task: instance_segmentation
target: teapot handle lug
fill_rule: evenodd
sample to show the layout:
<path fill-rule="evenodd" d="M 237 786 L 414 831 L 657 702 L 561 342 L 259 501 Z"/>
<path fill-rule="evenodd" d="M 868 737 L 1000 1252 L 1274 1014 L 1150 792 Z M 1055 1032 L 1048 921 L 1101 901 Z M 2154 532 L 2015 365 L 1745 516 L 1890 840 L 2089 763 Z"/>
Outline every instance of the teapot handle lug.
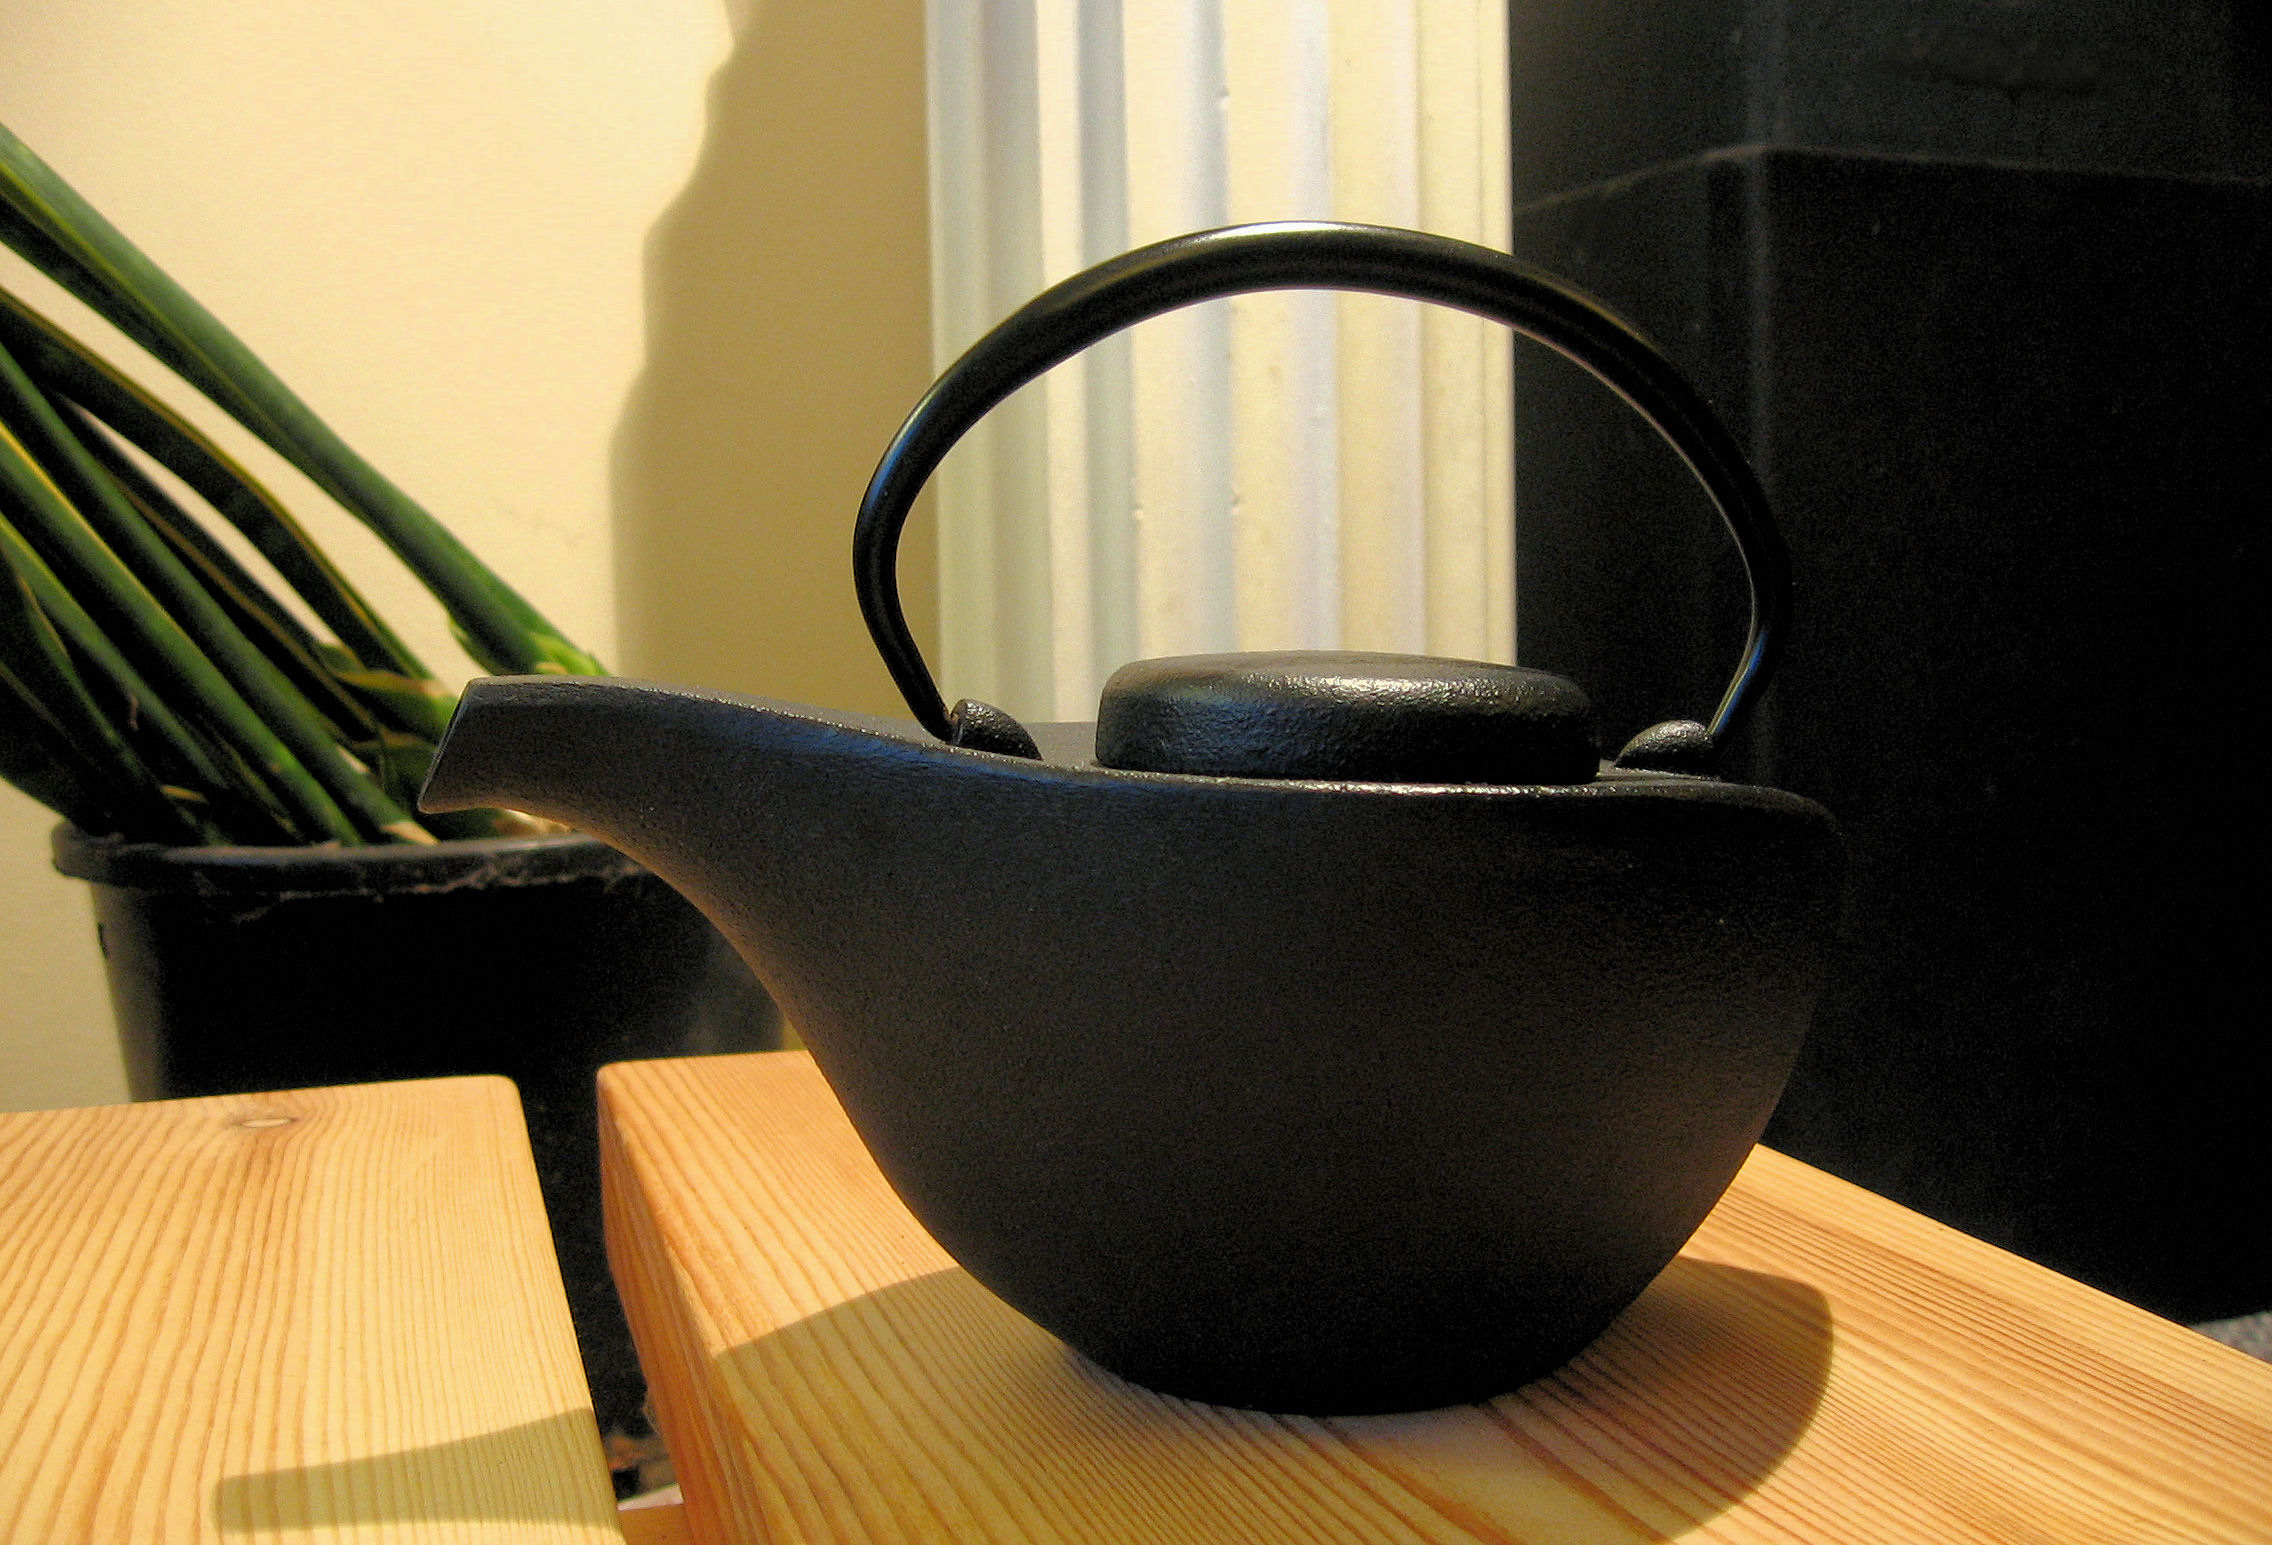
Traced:
<path fill-rule="evenodd" d="M 949 731 L 945 738 L 953 746 L 1040 761 L 1041 753 L 1031 733 L 1016 718 L 996 706 L 974 699 L 962 699 L 949 714 Z"/>

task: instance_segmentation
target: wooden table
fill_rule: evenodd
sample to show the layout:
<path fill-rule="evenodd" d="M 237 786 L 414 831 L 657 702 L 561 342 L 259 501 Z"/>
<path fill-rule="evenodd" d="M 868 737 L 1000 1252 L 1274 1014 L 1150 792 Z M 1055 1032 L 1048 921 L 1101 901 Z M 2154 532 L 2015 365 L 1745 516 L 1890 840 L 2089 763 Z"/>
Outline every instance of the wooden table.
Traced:
<path fill-rule="evenodd" d="M 1140 1390 L 1086 1364 L 958 1271 L 889 1192 L 804 1053 L 625 1064 L 602 1073 L 603 1161 L 612 1256 L 687 1499 L 686 1527 L 699 1545 L 884 1542 L 1532 1542 L 1579 1545 L 1672 1541 L 2084 1544 L 2272 1542 L 2272 1368 L 1774 1153 L 1760 1149 L 1686 1252 L 1596 1345 L 1558 1373 L 1488 1404 L 1391 1417 L 1317 1421 L 1204 1406 Z"/>
<path fill-rule="evenodd" d="M 0 1116 L 0 1540 L 9 1545 L 168 1545 L 172 1542 L 431 1542 L 435 1545 L 622 1545 L 618 1522 L 515 1093 L 502 1078 L 463 1078 Z M 639 1520 L 645 1539 L 669 1539 L 675 1517 Z"/>

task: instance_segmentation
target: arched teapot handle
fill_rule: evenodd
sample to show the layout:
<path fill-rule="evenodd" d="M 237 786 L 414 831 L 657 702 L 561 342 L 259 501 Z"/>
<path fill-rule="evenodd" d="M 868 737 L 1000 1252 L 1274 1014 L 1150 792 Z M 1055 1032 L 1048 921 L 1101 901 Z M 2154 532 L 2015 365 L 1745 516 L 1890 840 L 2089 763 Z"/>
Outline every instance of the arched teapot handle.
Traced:
<path fill-rule="evenodd" d="M 1195 303 L 1255 291 L 1308 288 L 1362 291 L 1433 302 L 1496 320 L 1558 351 L 1610 387 L 1669 443 L 1711 497 L 1739 549 L 1750 590 L 1750 624 L 1742 656 L 1706 730 L 1714 747 L 1741 722 L 1779 657 L 1791 607 L 1789 560 L 1760 487 L 1736 444 L 1705 401 L 1654 348 L 1600 305 L 1501 251 L 1409 230 L 1331 222 L 1287 222 L 1236 226 L 1179 237 L 1131 251 L 1054 285 L 1002 321 L 947 368 L 909 415 L 872 476 L 853 536 L 855 581 L 862 612 L 882 658 L 916 718 L 939 738 L 964 743 L 904 618 L 895 576 L 901 531 L 918 494 L 947 452 L 994 406 L 1048 369 L 1134 323 Z"/>

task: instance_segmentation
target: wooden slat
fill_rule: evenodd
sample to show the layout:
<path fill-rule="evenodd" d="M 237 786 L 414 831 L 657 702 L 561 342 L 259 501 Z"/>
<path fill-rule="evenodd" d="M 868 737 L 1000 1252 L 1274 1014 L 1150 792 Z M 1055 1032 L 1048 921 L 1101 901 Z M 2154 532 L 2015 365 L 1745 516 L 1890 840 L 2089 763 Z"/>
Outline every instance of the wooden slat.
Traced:
<path fill-rule="evenodd" d="M 686 1522 L 683 1504 L 669 1503 L 625 1509 L 620 1515 L 625 1545 L 692 1545 L 692 1537 Z"/>
<path fill-rule="evenodd" d="M 1139 1390 L 1081 1361 L 958 1271 L 887 1190 L 804 1053 L 619 1065 L 601 1077 L 610 1245 L 699 1544 L 894 1541 L 1298 1542 L 1475 1541 L 1602 1545 L 1664 1540 L 2148 1545 L 2272 1541 L 2272 1368 L 1763 1149 L 1688 1250 L 1598 1344 L 1561 1372 L 1487 1405 L 1368 1419 L 1290 1419 L 1200 1405 Z"/>
<path fill-rule="evenodd" d="M 515 1093 L 504 1079 L 467 1078 L 0 1116 L 0 1539 L 12 1545 L 158 1545 L 181 1541 L 597 1544 L 621 1539 Z"/>

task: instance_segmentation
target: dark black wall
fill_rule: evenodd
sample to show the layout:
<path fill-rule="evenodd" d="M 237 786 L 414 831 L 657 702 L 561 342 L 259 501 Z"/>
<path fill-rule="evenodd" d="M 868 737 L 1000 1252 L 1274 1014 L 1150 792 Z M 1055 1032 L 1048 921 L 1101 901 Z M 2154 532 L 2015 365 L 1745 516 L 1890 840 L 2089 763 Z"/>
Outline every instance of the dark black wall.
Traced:
<path fill-rule="evenodd" d="M 1511 11 L 1515 199 L 1521 204 L 1730 145 L 1768 145 L 1940 156 L 2076 169 L 2221 176 L 2272 176 L 2272 8 L 2232 0 L 1593 0 L 1516 0 Z"/>
<path fill-rule="evenodd" d="M 1770 1141 L 1932 1214 L 2178 1317 L 2205 1318 L 2272 1306 L 2272 1054 L 2251 946 L 2264 914 L 2256 857 L 2265 833 L 2248 724 L 2263 713 L 2265 514 L 2272 505 L 2272 210 L 2262 23 L 2209 5 L 1553 5 L 1525 0 L 1514 9 L 1516 248 L 1609 301 L 1694 374 L 1748 446 L 1793 546 L 1801 612 L 1790 658 L 1732 770 L 1821 798 L 1847 825 L 1856 859 L 1844 954 Z M 1617 735 L 1664 717 L 1703 717 L 1732 661 L 1743 603 L 1724 540 L 1673 465 L 1606 394 L 1543 350 L 1518 350 L 1518 653 L 1585 682 Z"/>

